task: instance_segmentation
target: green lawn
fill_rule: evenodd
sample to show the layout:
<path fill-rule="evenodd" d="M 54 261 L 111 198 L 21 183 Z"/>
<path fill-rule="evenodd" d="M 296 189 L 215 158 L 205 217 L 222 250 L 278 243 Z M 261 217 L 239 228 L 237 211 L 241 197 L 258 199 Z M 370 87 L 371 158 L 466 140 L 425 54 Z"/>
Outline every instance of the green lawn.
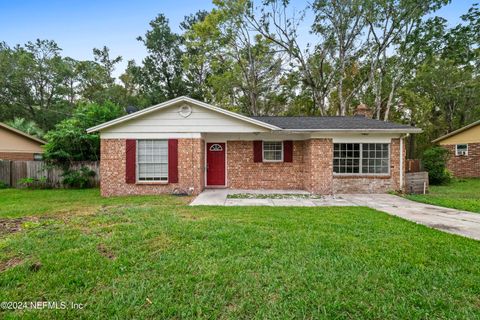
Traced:
<path fill-rule="evenodd" d="M 407 195 L 406 197 L 412 200 L 430 204 L 463 210 L 480 213 L 480 179 L 463 179 L 461 180 L 454 180 L 451 184 L 444 186 L 430 186 L 430 190 L 429 194 L 423 195 Z"/>
<path fill-rule="evenodd" d="M 0 190 L 0 229 L 17 222 L 21 230 L 0 233 L 0 301 L 60 301 L 86 304 L 84 309 L 12 311 L 0 310 L 0 318 L 83 318 L 126 319 L 131 318 L 222 319 L 319 318 L 352 319 L 366 318 L 379 319 L 461 318 L 471 319 L 480 317 L 480 242 L 426 228 L 368 208 L 350 207 L 311 208 L 237 207 L 189 207 L 184 204 L 189 199 L 165 196 L 101 199 L 97 190 L 40 191 Z"/>

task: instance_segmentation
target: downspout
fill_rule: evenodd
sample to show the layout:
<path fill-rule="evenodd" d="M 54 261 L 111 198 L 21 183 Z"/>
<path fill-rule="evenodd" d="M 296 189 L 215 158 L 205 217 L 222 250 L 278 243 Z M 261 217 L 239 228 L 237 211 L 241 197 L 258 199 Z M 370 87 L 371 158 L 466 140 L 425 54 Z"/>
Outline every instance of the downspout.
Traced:
<path fill-rule="evenodd" d="M 191 186 L 189 189 L 189 194 L 193 194 L 196 190 L 195 189 L 195 162 L 194 157 L 195 153 L 194 148 L 194 140 L 193 135 L 192 133 L 190 138 L 191 144 L 191 154 L 192 166 L 191 171 L 192 181 Z"/>
<path fill-rule="evenodd" d="M 404 191 L 404 179 L 403 175 L 404 171 L 403 168 L 404 164 L 403 157 L 404 159 L 403 144 L 403 139 L 404 139 L 403 135 L 400 135 L 400 190 L 403 191 Z"/>

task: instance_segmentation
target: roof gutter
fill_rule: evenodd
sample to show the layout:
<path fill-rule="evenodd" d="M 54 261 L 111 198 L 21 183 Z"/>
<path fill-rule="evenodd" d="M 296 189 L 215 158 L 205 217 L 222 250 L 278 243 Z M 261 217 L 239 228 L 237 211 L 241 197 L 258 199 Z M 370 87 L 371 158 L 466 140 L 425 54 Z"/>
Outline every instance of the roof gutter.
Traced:
<path fill-rule="evenodd" d="M 339 132 L 348 132 L 371 133 L 421 133 L 423 130 L 419 128 L 409 128 L 407 129 L 284 129 L 283 131 L 304 133 L 309 132 L 326 132 L 324 133 L 334 132 L 338 133 Z"/>

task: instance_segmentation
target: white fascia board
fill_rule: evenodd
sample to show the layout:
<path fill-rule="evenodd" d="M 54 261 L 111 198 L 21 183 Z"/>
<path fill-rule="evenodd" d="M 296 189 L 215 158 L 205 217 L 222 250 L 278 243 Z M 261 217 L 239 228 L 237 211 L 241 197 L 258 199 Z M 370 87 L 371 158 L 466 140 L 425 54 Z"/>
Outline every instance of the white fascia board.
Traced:
<path fill-rule="evenodd" d="M 100 138 L 103 139 L 183 139 L 181 138 L 190 139 L 201 139 L 202 137 L 201 133 L 179 133 L 175 132 L 169 133 L 144 133 L 138 132 L 126 133 L 122 133 L 100 132 Z"/>

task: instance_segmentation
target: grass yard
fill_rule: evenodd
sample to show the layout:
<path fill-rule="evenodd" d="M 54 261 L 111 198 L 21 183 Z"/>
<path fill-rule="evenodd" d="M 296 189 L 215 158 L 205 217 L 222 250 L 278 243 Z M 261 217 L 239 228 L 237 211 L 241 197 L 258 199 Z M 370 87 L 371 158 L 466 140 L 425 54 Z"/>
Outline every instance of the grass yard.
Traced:
<path fill-rule="evenodd" d="M 471 319 L 480 317 L 480 242 L 426 228 L 371 209 L 358 207 L 303 208 L 267 207 L 189 207 L 184 204 L 190 199 L 166 196 L 101 199 L 98 190 L 29 191 L 22 190 L 0 190 L 0 274 L 0 301 L 61 301 L 85 304 L 83 310 L 0 310 L 0 318 L 10 319 L 21 318 L 82 318 L 125 319 L 129 318 L 224 319 L 309 318 L 357 319 L 361 318 L 392 319 L 448 318 Z"/>
<path fill-rule="evenodd" d="M 459 180 L 454 180 L 451 184 L 444 186 L 430 186 L 430 193 L 425 195 L 407 195 L 406 198 L 416 201 L 436 205 L 462 210 L 480 213 L 480 179 L 463 179 Z"/>

